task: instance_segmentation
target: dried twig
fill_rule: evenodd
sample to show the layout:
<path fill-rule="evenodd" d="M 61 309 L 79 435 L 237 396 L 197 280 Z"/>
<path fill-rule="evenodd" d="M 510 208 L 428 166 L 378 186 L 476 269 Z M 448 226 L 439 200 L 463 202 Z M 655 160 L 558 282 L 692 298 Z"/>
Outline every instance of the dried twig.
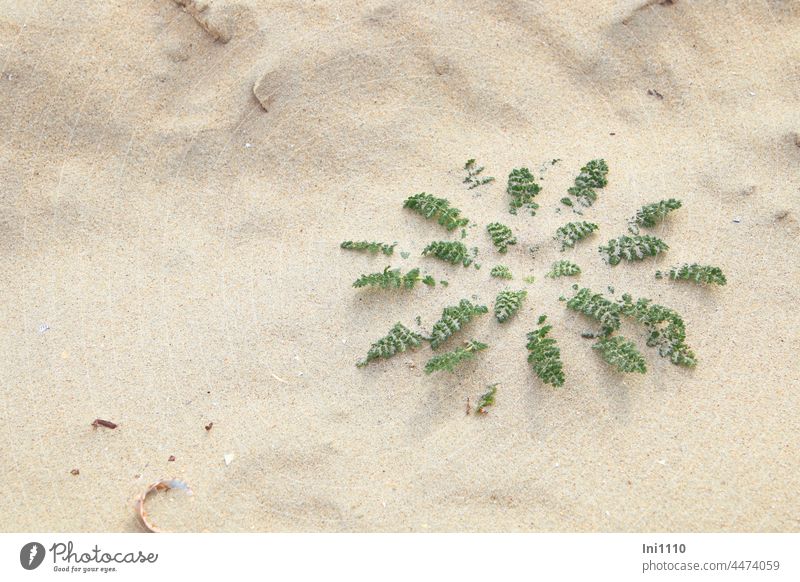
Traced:
<path fill-rule="evenodd" d="M 92 428 L 96 428 L 100 426 L 108 428 L 113 429 L 117 428 L 117 424 L 110 421 L 105 420 L 97 418 L 91 424 Z"/>

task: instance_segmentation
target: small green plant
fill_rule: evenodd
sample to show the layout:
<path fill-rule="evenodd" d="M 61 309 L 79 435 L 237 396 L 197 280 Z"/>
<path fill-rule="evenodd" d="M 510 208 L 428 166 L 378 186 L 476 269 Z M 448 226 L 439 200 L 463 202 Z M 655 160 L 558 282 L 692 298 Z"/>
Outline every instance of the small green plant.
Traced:
<path fill-rule="evenodd" d="M 506 279 L 513 279 L 513 276 L 508 266 L 503 265 L 498 265 L 493 267 L 490 273 L 491 276 L 495 278 Z"/>
<path fill-rule="evenodd" d="M 460 216 L 460 210 L 450 206 L 449 201 L 443 198 L 438 198 L 424 192 L 409 197 L 404 203 L 404 207 L 414 210 L 423 216 L 427 219 L 437 219 L 438 223 L 443 226 L 449 231 L 466 226 L 469 222 L 468 219 Z"/>
<path fill-rule="evenodd" d="M 599 251 L 607 263 L 613 266 L 619 264 L 623 258 L 628 261 L 639 261 L 648 256 L 655 256 L 669 249 L 668 245 L 660 239 L 649 235 L 633 236 L 622 235 L 616 239 L 612 239 L 604 246 L 599 246 Z"/>
<path fill-rule="evenodd" d="M 599 228 L 597 224 L 583 221 L 581 222 L 570 222 L 557 229 L 554 239 L 561 243 L 561 252 L 568 248 L 573 248 L 577 242 L 587 237 Z"/>
<path fill-rule="evenodd" d="M 523 278 L 523 281 L 528 284 L 533 284 L 535 281 L 535 277 L 531 275 L 530 275 Z"/>
<path fill-rule="evenodd" d="M 537 325 L 541 326 L 527 334 L 528 361 L 532 366 L 537 376 L 545 383 L 557 387 L 563 386 L 565 379 L 563 371 L 563 364 L 560 357 L 560 351 L 554 338 L 547 337 L 552 327 L 551 325 L 542 325 L 546 320 L 546 315 L 539 316 Z"/>
<path fill-rule="evenodd" d="M 568 193 L 576 197 L 577 201 L 583 206 L 590 207 L 594 203 L 597 198 L 596 189 L 604 188 L 607 184 L 607 179 L 608 167 L 604 159 L 596 159 L 589 162 L 581 168 L 579 175 L 575 179 L 574 186 L 568 189 Z"/>
<path fill-rule="evenodd" d="M 494 312 L 496 319 L 501 323 L 505 322 L 518 312 L 527 294 L 526 290 L 513 291 L 509 290 L 504 290 L 499 293 L 495 301 Z"/>
<path fill-rule="evenodd" d="M 650 299 L 639 298 L 635 303 L 629 294 L 623 294 L 620 305 L 623 314 L 634 319 L 648 329 L 647 346 L 657 348 L 660 356 L 669 358 L 673 364 L 692 368 L 697 362 L 695 354 L 685 342 L 686 336 L 685 325 L 681 316 L 672 309 L 652 303 Z"/>
<path fill-rule="evenodd" d="M 413 332 L 398 322 L 392 328 L 386 336 L 373 343 L 368 352 L 367 356 L 356 364 L 357 367 L 363 367 L 369 364 L 373 360 L 381 358 L 389 358 L 408 349 L 419 347 L 423 339 L 421 335 Z"/>
<path fill-rule="evenodd" d="M 367 251 L 372 254 L 380 252 L 388 256 L 391 256 L 397 243 L 389 244 L 377 242 L 363 241 L 353 242 L 355 241 L 343 241 L 340 246 L 343 249 L 363 251 Z"/>
<path fill-rule="evenodd" d="M 498 383 L 487 386 L 487 390 L 478 400 L 475 411 L 478 414 L 484 415 L 488 413 L 486 408 L 495 404 L 495 399 Z"/>
<path fill-rule="evenodd" d="M 471 257 L 467 248 L 463 243 L 455 241 L 435 241 L 426 246 L 422 253 L 425 256 L 432 255 L 439 259 L 452 264 L 462 264 L 465 268 L 473 262 L 473 258 Z"/>
<path fill-rule="evenodd" d="M 477 315 L 488 313 L 488 307 L 481 305 L 473 305 L 468 299 L 462 299 L 458 305 L 444 308 L 441 318 L 433 325 L 430 340 L 432 349 L 436 349 L 462 328 L 465 324 L 469 322 Z"/>
<path fill-rule="evenodd" d="M 480 177 L 480 175 L 484 170 L 484 166 L 476 166 L 476 159 L 469 159 L 465 164 L 464 169 L 468 175 L 464 178 L 463 183 L 468 184 L 468 189 L 472 189 L 485 184 L 493 182 L 496 178 L 492 177 Z"/>
<path fill-rule="evenodd" d="M 383 289 L 412 289 L 420 281 L 425 285 L 433 287 L 436 283 L 434 278 L 429 275 L 421 276 L 418 268 L 413 269 L 404 275 L 399 268 L 391 271 L 388 265 L 383 272 L 366 275 L 361 275 L 352 285 L 357 288 L 368 287 L 377 287 Z"/>
<path fill-rule="evenodd" d="M 573 203 L 571 198 L 567 197 L 560 198 L 560 202 L 564 205 L 569 207 L 573 207 Z"/>
<path fill-rule="evenodd" d="M 514 236 L 512 230 L 508 227 L 500 223 L 495 223 L 487 224 L 487 230 L 491 237 L 492 241 L 499 253 L 503 254 L 507 252 L 509 245 L 517 245 L 517 240 Z"/>
<path fill-rule="evenodd" d="M 476 352 L 481 351 L 487 348 L 487 344 L 485 344 L 473 339 L 464 343 L 463 347 L 456 348 L 455 350 L 434 356 L 426 364 L 425 369 L 425 373 L 429 374 L 439 371 L 444 371 L 453 372 L 456 367 L 462 363 L 473 358 Z"/>
<path fill-rule="evenodd" d="M 640 227 L 653 227 L 664 219 L 669 212 L 681 208 L 682 204 L 681 201 L 674 199 L 669 199 L 646 205 L 637 211 L 636 215 L 628 221 L 629 227 L 629 231 L 634 234 L 639 234 Z"/>
<path fill-rule="evenodd" d="M 646 363 L 643 357 L 632 341 L 628 340 L 621 336 L 615 336 L 611 337 L 605 337 L 601 339 L 591 347 L 600 352 L 605 362 L 615 367 L 622 372 L 628 373 L 633 372 L 642 373 L 646 373 Z"/>
<path fill-rule="evenodd" d="M 567 301 L 567 307 L 590 317 L 599 322 L 601 326 L 601 330 L 599 334 L 594 334 L 600 337 L 607 336 L 620 328 L 621 324 L 621 319 L 620 317 L 621 309 L 619 305 L 607 299 L 601 293 L 594 293 L 588 288 L 582 288 L 572 298 Z"/>
<path fill-rule="evenodd" d="M 686 280 L 701 284 L 708 284 L 725 285 L 727 281 L 725 276 L 721 269 L 717 267 L 694 264 L 685 264 L 679 267 L 673 267 L 666 273 L 659 271 L 656 272 L 656 278 L 660 279 L 666 276 L 671 280 Z"/>
<path fill-rule="evenodd" d="M 507 192 L 511 197 L 509 212 L 512 214 L 517 214 L 518 210 L 522 208 L 528 209 L 531 215 L 535 215 L 539 205 L 533 200 L 541 190 L 541 186 L 537 184 L 533 175 L 528 168 L 522 168 L 514 169 L 509 175 L 507 188 Z"/>
<path fill-rule="evenodd" d="M 560 260 L 552 264 L 551 270 L 547 275 L 548 277 L 553 278 L 568 276 L 575 276 L 580 274 L 581 270 L 579 266 L 567 260 Z"/>

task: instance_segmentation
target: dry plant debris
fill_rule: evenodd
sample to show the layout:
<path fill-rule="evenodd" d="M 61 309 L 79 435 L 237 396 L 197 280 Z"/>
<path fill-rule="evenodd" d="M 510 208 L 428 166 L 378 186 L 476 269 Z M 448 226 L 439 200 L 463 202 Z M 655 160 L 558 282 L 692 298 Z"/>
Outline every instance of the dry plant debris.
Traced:
<path fill-rule="evenodd" d="M 144 528 L 149 532 L 156 533 L 163 533 L 164 531 L 152 522 L 149 518 L 145 508 L 146 501 L 149 496 L 154 493 L 174 489 L 183 491 L 190 496 L 194 494 L 186 482 L 177 479 L 159 480 L 148 486 L 142 494 L 135 500 L 135 507 L 139 521 Z"/>

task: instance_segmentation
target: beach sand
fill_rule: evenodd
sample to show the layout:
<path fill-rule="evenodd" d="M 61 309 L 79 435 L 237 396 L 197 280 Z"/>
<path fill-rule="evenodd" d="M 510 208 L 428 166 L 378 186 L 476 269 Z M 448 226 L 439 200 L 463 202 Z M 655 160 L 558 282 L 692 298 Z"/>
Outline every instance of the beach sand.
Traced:
<path fill-rule="evenodd" d="M 176 477 L 189 483 L 195 495 L 152 500 L 151 514 L 164 530 L 189 531 L 800 531 L 800 411 L 798 261 L 800 174 L 800 4 L 788 0 L 460 2 L 212 0 L 204 11 L 199 1 L 87 2 L 3 0 L 0 23 L 0 233 L 0 431 L 3 531 L 141 531 L 132 508 L 137 495 L 156 479 Z M 622 327 L 647 358 L 648 374 L 619 375 L 579 335 L 594 324 L 558 302 L 576 280 L 545 278 L 553 260 L 572 259 L 584 269 L 577 282 L 615 298 L 626 292 L 672 307 L 682 314 L 699 363 L 694 370 L 674 366 L 645 346 L 642 328 Z M 353 365 L 396 321 L 429 329 L 444 307 L 473 296 L 489 306 L 504 287 L 529 291 L 522 312 L 503 327 L 487 314 L 461 335 L 491 345 L 456 374 L 424 375 L 428 347 L 359 369 Z M 480 249 L 481 270 L 446 265 L 419 253 L 429 241 L 459 237 L 401 207 L 406 197 L 423 191 L 447 198 L 475 223 L 464 242 Z M 659 258 L 611 267 L 602 262 L 596 247 L 626 230 L 626 220 L 643 204 L 674 196 L 684 206 L 651 232 L 671 245 Z M 540 383 L 526 362 L 525 335 L 547 313 L 564 359 L 566 385 L 558 390 Z M 450 285 L 388 294 L 353 289 L 354 278 L 389 265 L 427 270 Z M 585 161 L 602 156 L 610 167 L 608 185 L 581 218 L 558 204 Z M 537 216 L 508 214 L 507 175 L 520 165 L 544 172 Z M 720 266 L 729 278 L 727 286 L 708 288 L 655 280 L 654 271 L 687 262 Z M 555 228 L 576 217 L 596 222 L 601 230 L 573 251 L 561 253 L 552 238 Z M 493 220 L 511 225 L 520 240 L 504 257 L 494 251 L 484 229 Z M 399 242 L 392 259 L 340 250 L 345 239 Z M 465 403 L 498 382 L 497 403 L 485 417 L 465 416 Z M 467 191 L 461 166 L 475 157 L 496 182 Z M 498 262 L 510 266 L 516 278 L 507 284 L 488 275 Z M 96 417 L 119 423 L 114 430 L 89 426 Z"/>

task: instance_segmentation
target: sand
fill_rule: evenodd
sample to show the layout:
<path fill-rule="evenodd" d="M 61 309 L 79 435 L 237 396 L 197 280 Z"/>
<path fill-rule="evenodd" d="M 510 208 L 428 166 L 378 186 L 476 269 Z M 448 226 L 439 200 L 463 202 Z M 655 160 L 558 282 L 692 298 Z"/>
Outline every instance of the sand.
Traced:
<path fill-rule="evenodd" d="M 0 149 L 0 367 L 3 531 L 140 531 L 132 509 L 135 497 L 158 478 L 177 477 L 190 483 L 195 496 L 152 502 L 160 527 L 180 531 L 800 531 L 800 404 L 798 315 L 800 6 L 791 0 L 711 1 L 376 2 L 355 0 L 202 2 L 117 2 L 3 0 L 0 27 L 2 145 Z M 574 281 L 543 276 L 559 257 L 582 265 L 581 285 L 650 298 L 681 311 L 700 363 L 693 371 L 674 366 L 645 346 L 641 328 L 622 328 L 645 353 L 649 374 L 621 376 L 605 365 L 579 334 L 592 324 L 557 301 Z M 509 287 L 529 290 L 524 310 L 504 327 L 484 316 L 465 333 L 491 346 L 457 375 L 425 376 L 428 348 L 358 370 L 353 364 L 397 321 L 431 326 L 445 306 L 473 296 L 489 306 L 504 283 L 490 278 L 489 268 L 502 261 L 516 274 Z M 476 224 L 464 242 L 480 248 L 481 270 L 450 267 L 418 255 L 428 242 L 448 237 L 439 227 L 402 208 L 403 199 L 422 190 L 446 197 Z M 625 231 L 625 221 L 642 203 L 677 197 L 685 206 L 652 232 L 669 242 L 669 253 L 639 264 L 607 267 L 596 246 Z M 573 214 L 555 211 L 582 164 L 598 156 L 610 164 L 609 185 L 583 217 L 601 226 L 592 240 L 563 255 L 550 237 Z M 541 384 L 525 361 L 525 336 L 541 313 L 548 314 L 564 360 L 567 383 L 562 390 Z M 361 292 L 350 285 L 359 274 L 383 269 L 388 264 L 406 269 L 418 266 L 451 284 L 392 294 Z M 504 181 L 512 168 L 545 169 L 537 216 L 508 215 Z M 687 261 L 718 265 L 728 275 L 728 286 L 708 289 L 654 280 L 654 271 Z M 344 239 L 399 241 L 392 260 L 339 250 Z M 521 242 L 502 258 L 494 252 L 484 228 L 497 219 L 514 228 Z M 464 416 L 465 401 L 499 381 L 496 407 L 485 417 Z M 461 166 L 476 157 L 496 182 L 467 191 Z M 90 427 L 97 416 L 120 424 L 116 430 Z"/>

